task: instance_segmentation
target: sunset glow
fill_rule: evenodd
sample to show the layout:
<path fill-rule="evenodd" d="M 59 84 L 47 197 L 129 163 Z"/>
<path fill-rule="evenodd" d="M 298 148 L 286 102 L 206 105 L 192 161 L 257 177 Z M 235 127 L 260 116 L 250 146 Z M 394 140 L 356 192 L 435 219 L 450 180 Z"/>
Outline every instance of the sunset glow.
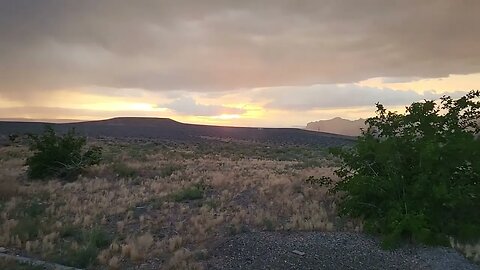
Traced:
<path fill-rule="evenodd" d="M 230 120 L 237 119 L 241 118 L 241 115 L 235 114 L 223 114 L 216 116 L 212 116 L 212 118 L 217 119 L 226 120 Z"/>
<path fill-rule="evenodd" d="M 0 0 L 0 269 L 236 269 L 476 269 L 480 264 L 480 150 L 480 0 L 19 0 Z"/>
<path fill-rule="evenodd" d="M 437 98 L 445 94 L 457 96 L 480 87 L 480 57 L 478 53 L 480 19 L 472 10 L 480 7 L 480 2 L 440 1 L 415 4 L 401 3 L 393 5 L 378 1 L 352 10 L 347 2 L 311 1 L 289 5 L 284 2 L 265 6 L 256 2 L 236 4 L 229 3 L 197 5 L 191 1 L 180 4 L 158 2 L 150 6 L 139 3 L 137 12 L 131 12 L 131 5 L 106 1 L 77 1 L 69 6 L 46 0 L 41 4 L 18 5 L 13 1 L 0 8 L 2 41 L 0 45 L 0 119 L 67 119 L 82 120 L 103 119 L 120 116 L 141 116 L 170 118 L 188 123 L 276 127 L 301 127 L 312 121 L 340 116 L 349 119 L 372 116 L 375 102 L 383 103 L 390 108 L 400 108 L 414 101 Z M 456 36 L 446 40 L 444 29 L 448 29 Z M 44 17 L 33 16 L 38 8 L 45 11 Z M 114 5 L 116 12 L 104 13 Z"/>

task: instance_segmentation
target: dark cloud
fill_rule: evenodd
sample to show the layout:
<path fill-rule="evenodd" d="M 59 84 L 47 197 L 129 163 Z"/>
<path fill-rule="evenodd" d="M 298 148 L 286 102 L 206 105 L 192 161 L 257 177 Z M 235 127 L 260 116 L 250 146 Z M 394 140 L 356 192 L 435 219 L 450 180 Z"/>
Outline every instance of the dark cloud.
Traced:
<path fill-rule="evenodd" d="M 390 0 L 370 0 L 358 1 L 316 0 L 296 1 L 279 0 L 249 1 L 182 0 L 178 1 L 76 0 L 0 0 L 0 93 L 5 96 L 19 98 L 34 92 L 57 88 L 80 87 L 93 85 L 114 88 L 139 88 L 161 91 L 171 90 L 214 91 L 248 87 L 348 83 L 373 77 L 441 77 L 450 74 L 464 74 L 480 72 L 480 55 L 477 50 L 480 39 L 480 0 Z"/>
<path fill-rule="evenodd" d="M 167 117 L 163 112 L 147 111 L 122 110 L 118 111 L 110 111 L 90 109 L 81 109 L 58 107 L 43 107 L 31 106 L 29 107 L 25 106 L 23 107 L 0 108 L 0 119 L 37 119 L 42 118 L 48 120 L 56 119 L 60 117 L 65 120 L 68 119 L 104 119 L 124 116 L 126 117 L 130 116 L 147 117 Z"/>

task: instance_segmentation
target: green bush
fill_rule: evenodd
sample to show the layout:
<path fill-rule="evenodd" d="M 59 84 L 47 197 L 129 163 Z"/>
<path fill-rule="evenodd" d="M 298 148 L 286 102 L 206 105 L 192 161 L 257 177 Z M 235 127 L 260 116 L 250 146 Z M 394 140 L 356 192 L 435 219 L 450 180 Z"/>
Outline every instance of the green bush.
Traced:
<path fill-rule="evenodd" d="M 12 235 L 18 236 L 20 240 L 24 241 L 31 240 L 35 239 L 39 234 L 43 227 L 48 225 L 48 220 L 45 216 L 46 209 L 49 208 L 47 204 L 36 198 L 33 198 L 31 201 L 19 203 L 16 208 L 14 213 L 14 217 L 17 223 L 13 229 Z"/>
<path fill-rule="evenodd" d="M 71 225 L 64 228 L 61 233 L 62 238 L 71 238 L 80 243 L 80 248 L 75 250 L 67 247 L 63 249 L 58 253 L 53 255 L 52 260 L 58 263 L 74 267 L 87 268 L 95 264 L 99 253 L 103 249 L 109 246 L 113 240 L 112 236 L 108 234 L 108 232 L 100 228 L 93 228 L 90 232 Z M 70 239 L 65 242 L 70 242 Z"/>
<path fill-rule="evenodd" d="M 77 135 L 74 130 L 68 131 L 65 135 L 61 136 L 56 134 L 52 127 L 47 126 L 42 135 L 30 135 L 30 150 L 33 151 L 33 155 L 27 159 L 28 173 L 29 178 L 34 179 L 44 179 L 52 177 L 57 177 L 69 181 L 75 180 L 80 173 L 87 167 L 99 163 L 101 158 L 101 150 L 98 146 L 85 150 L 86 138 Z"/>
<path fill-rule="evenodd" d="M 341 196 L 341 213 L 364 220 L 366 231 L 382 234 L 385 247 L 391 247 L 403 240 L 427 244 L 448 244 L 448 237 L 473 241 L 480 237 L 480 140 L 475 138 L 480 130 L 477 120 L 480 116 L 480 91 L 472 91 L 465 96 L 455 100 L 447 96 L 442 97 L 439 101 L 427 101 L 415 103 L 407 107 L 406 113 L 388 112 L 381 104 L 377 104 L 377 116 L 367 119 L 368 128 L 359 139 L 353 148 L 337 149 L 331 152 L 343 159 L 343 166 L 335 172 L 341 179 L 331 190 Z"/>
<path fill-rule="evenodd" d="M 173 173 L 179 170 L 183 169 L 183 166 L 176 164 L 166 164 L 165 166 L 161 168 L 159 172 L 159 176 L 162 178 L 170 177 Z"/>
<path fill-rule="evenodd" d="M 95 228 L 90 231 L 90 232 L 88 236 L 89 243 L 90 243 L 94 246 L 100 249 L 105 248 L 111 244 L 112 238 L 108 233 L 108 232 L 100 228 Z"/>
<path fill-rule="evenodd" d="M 50 259 L 55 262 L 66 266 L 82 268 L 82 269 L 87 268 L 95 264 L 97 257 L 99 253 L 99 249 L 92 244 L 88 243 L 85 245 L 81 246 L 77 249 L 73 250 L 68 248 L 63 250 L 57 254 L 56 254 Z"/>
<path fill-rule="evenodd" d="M 113 172 L 118 176 L 122 178 L 132 178 L 138 175 L 139 173 L 137 169 L 132 167 L 125 163 L 121 161 L 120 161 L 113 163 L 112 166 L 111 165 Z"/>
<path fill-rule="evenodd" d="M 203 185 L 199 184 L 195 184 L 195 185 L 185 188 L 173 194 L 173 197 L 174 201 L 178 202 L 189 201 L 193 200 L 202 199 L 204 195 L 204 189 Z"/>

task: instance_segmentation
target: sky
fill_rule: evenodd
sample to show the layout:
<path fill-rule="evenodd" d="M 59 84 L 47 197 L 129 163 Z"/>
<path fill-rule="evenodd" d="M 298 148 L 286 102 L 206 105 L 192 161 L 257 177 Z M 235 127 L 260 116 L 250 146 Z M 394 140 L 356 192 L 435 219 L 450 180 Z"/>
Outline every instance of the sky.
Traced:
<path fill-rule="evenodd" d="M 305 126 L 308 122 L 337 117 L 355 119 L 373 116 L 376 101 L 382 103 L 389 109 L 400 110 L 412 102 L 437 98 L 443 95 L 460 96 L 472 89 L 480 89 L 480 0 L 259 0 L 187 0 L 169 1 L 135 0 L 0 0 L 0 119 L 54 119 L 90 120 L 124 116 L 167 117 L 183 122 L 218 125 L 280 127 Z"/>

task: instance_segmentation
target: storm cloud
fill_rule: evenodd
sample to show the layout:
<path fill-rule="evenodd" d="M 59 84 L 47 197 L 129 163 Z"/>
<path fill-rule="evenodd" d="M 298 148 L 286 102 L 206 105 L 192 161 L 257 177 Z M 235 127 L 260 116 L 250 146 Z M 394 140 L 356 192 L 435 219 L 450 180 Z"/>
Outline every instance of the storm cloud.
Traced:
<path fill-rule="evenodd" d="M 372 106 L 378 102 L 384 105 L 393 106 L 404 105 L 423 100 L 434 100 L 444 95 L 448 95 L 457 98 L 463 95 L 465 92 L 442 93 L 426 92 L 421 94 L 414 91 L 397 91 L 386 88 L 381 89 L 369 87 L 364 87 L 354 84 L 346 85 L 317 85 L 306 87 L 282 87 L 263 89 L 255 93 L 256 97 L 270 100 L 265 106 L 267 108 L 297 111 L 305 111 L 319 109 L 346 108 Z"/>
<path fill-rule="evenodd" d="M 375 101 L 397 109 L 414 101 L 437 98 L 446 93 L 457 97 L 480 84 L 480 55 L 477 48 L 480 43 L 480 0 L 347 0 L 343 1 L 333 0 L 201 0 L 158 1 L 142 0 L 0 0 L 0 118 L 55 119 L 96 119 L 120 116 L 170 117 L 180 121 L 224 125 L 275 126 L 303 125 L 307 122 L 337 116 L 356 118 L 369 116 L 373 112 Z"/>
<path fill-rule="evenodd" d="M 140 88 L 155 91 L 183 90 L 190 91 L 219 91 L 252 87 L 272 87 L 276 86 L 349 83 L 373 77 L 410 77 L 423 78 L 480 72 L 480 55 L 477 50 L 480 39 L 480 2 L 475 0 L 452 1 L 448 0 L 395 0 L 389 1 L 379 0 L 349 1 L 322 0 L 292 1 L 280 0 L 248 1 L 187 1 L 41 0 L 0 0 L 0 94 L 11 98 L 24 96 L 34 91 L 74 87 L 96 86 L 116 88 Z"/>

